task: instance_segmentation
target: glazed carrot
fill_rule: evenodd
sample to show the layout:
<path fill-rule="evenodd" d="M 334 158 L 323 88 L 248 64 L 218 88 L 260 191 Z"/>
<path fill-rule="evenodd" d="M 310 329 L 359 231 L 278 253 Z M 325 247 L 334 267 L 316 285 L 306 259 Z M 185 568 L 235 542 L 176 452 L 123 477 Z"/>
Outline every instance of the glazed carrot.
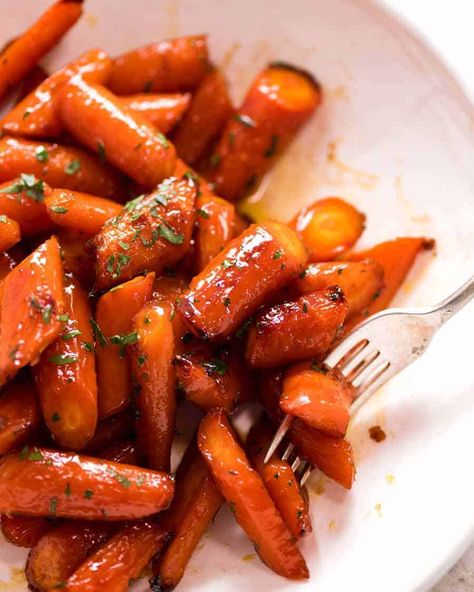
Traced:
<path fill-rule="evenodd" d="M 318 365 L 313 362 L 304 362 L 290 367 L 285 372 L 280 400 L 280 407 L 285 413 L 299 418 L 312 427 L 329 436 L 340 438 L 345 436 L 350 416 L 350 408 L 355 395 L 354 387 L 346 380 L 342 374 L 323 365 Z"/>
<path fill-rule="evenodd" d="M 168 303 L 152 303 L 145 306 L 133 320 L 133 343 L 129 350 L 129 360 L 136 387 L 135 401 L 138 411 L 137 428 L 138 442 L 148 461 L 147 465 L 156 470 L 170 470 L 170 463 L 171 446 L 174 435 L 174 427 L 176 407 L 175 388 L 175 379 L 173 366 L 174 348 L 174 337 L 172 320 L 173 306 Z"/>
<path fill-rule="evenodd" d="M 62 189 L 54 189 L 49 196 L 45 198 L 45 203 L 49 217 L 56 224 L 86 235 L 92 236 L 98 233 L 107 220 L 119 214 L 122 210 L 122 206 L 108 199 L 70 190 Z"/>
<path fill-rule="evenodd" d="M 0 215 L 0 252 L 3 252 L 9 249 L 14 245 L 18 243 L 21 240 L 20 231 L 19 223 L 5 215 Z"/>
<path fill-rule="evenodd" d="M 365 215 L 360 212 L 347 202 L 337 197 L 331 197 L 317 201 L 297 214 L 292 224 L 308 251 L 310 261 L 327 261 L 342 255 L 358 240 L 365 227 Z"/>
<path fill-rule="evenodd" d="M 104 225 L 100 232 L 92 239 L 90 245 L 96 261 L 96 290 L 100 291 L 130 279 L 145 271 L 154 271 L 159 274 L 182 257 L 189 248 L 194 218 L 194 203 L 196 195 L 196 187 L 193 181 L 188 179 L 179 180 L 171 178 L 159 185 L 153 193 L 137 198 L 126 205 L 121 214 L 112 221 Z"/>
<path fill-rule="evenodd" d="M 53 228 L 53 224 L 48 215 L 44 203 L 45 198 L 50 195 L 51 189 L 42 181 L 31 175 L 21 174 L 19 177 L 6 182 L 0 185 L 0 216 L 6 216 L 16 221 L 19 225 L 22 236 L 28 236 L 49 231 Z"/>
<path fill-rule="evenodd" d="M 64 271 L 67 273 L 72 273 L 80 282 L 82 286 L 88 290 L 92 288 L 95 277 L 92 258 L 85 247 L 87 237 L 64 227 L 58 229 L 57 236 L 60 245 Z"/>
<path fill-rule="evenodd" d="M 342 292 L 339 288 L 334 287 L 302 296 L 294 300 L 290 300 L 265 308 L 257 316 L 254 323 L 249 329 L 246 353 L 247 360 L 252 368 L 265 368 L 274 367 L 305 359 L 321 357 L 327 352 L 337 336 L 338 331 L 346 316 L 348 307 Z"/>
<path fill-rule="evenodd" d="M 125 194 L 119 175 L 96 157 L 80 149 L 56 144 L 35 142 L 6 137 L 0 140 L 0 182 L 4 182 L 25 173 L 33 175 L 54 187 L 60 187 L 115 199 L 119 199 Z"/>
<path fill-rule="evenodd" d="M 107 417 L 116 413 L 127 407 L 131 401 L 131 385 L 128 365 L 125 355 L 125 342 L 128 336 L 133 335 L 133 318 L 152 296 L 154 272 L 144 277 L 141 276 L 127 282 L 101 296 L 97 303 L 95 329 L 99 401 L 99 414 L 101 418 Z"/>
<path fill-rule="evenodd" d="M 148 45 L 132 50 L 117 57 L 114 62 L 108 85 L 113 92 L 120 95 L 147 92 L 173 92 L 191 89 L 197 85 L 206 73 L 208 65 L 207 44 L 207 38 L 203 35 L 197 35 L 172 39 Z"/>
<path fill-rule="evenodd" d="M 210 185 L 203 176 L 198 173 L 184 161 L 178 157 L 175 164 L 175 168 L 173 172 L 173 176 L 178 177 L 186 177 L 194 179 L 198 183 L 199 189 L 198 195 L 214 195 L 214 194 Z"/>
<path fill-rule="evenodd" d="M 133 433 L 135 424 L 135 417 L 131 412 L 126 411 L 106 419 L 98 423 L 95 435 L 84 449 L 83 453 L 94 456 L 101 454 L 103 450 L 108 448 L 118 441 L 128 437 Z"/>
<path fill-rule="evenodd" d="M 87 51 L 78 58 L 51 75 L 14 107 L 0 122 L 0 126 L 5 133 L 20 136 L 36 138 L 50 138 L 58 136 L 63 128 L 56 109 L 56 100 L 57 92 L 66 81 L 78 74 L 90 82 L 104 83 L 109 73 L 112 62 L 108 55 L 100 49 L 92 49 Z"/>
<path fill-rule="evenodd" d="M 301 294 L 306 294 L 336 285 L 341 288 L 347 301 L 348 307 L 347 318 L 361 312 L 378 296 L 384 285 L 384 275 L 382 266 L 376 261 L 369 259 L 364 259 L 357 262 L 341 262 L 311 263 L 295 283 L 296 291 Z"/>
<path fill-rule="evenodd" d="M 292 535 L 297 538 L 307 535 L 312 531 L 311 520 L 309 513 L 307 493 L 301 488 L 291 467 L 287 461 L 280 459 L 275 453 L 266 464 L 264 459 L 273 437 L 273 433 L 268 423 L 261 418 L 250 430 L 246 443 L 246 448 L 254 467 L 260 475 L 279 512 L 287 525 Z"/>
<path fill-rule="evenodd" d="M 225 79 L 219 70 L 213 69 L 203 78 L 195 91 L 189 108 L 174 135 L 175 146 L 180 157 L 191 165 L 195 164 L 204 154 L 218 136 L 233 110 Z"/>
<path fill-rule="evenodd" d="M 161 132 L 166 134 L 180 121 L 190 105 L 191 97 L 190 93 L 148 94 L 140 94 L 120 97 L 120 103 L 130 109 L 135 113 L 144 116 Z"/>
<path fill-rule="evenodd" d="M 25 444 L 29 439 L 33 435 L 37 432 L 41 424 L 41 411 L 38 403 L 36 390 L 32 381 L 22 380 L 17 380 L 7 385 L 0 399 L 0 456 L 16 448 Z"/>
<path fill-rule="evenodd" d="M 41 58 L 51 50 L 80 17 L 82 13 L 82 2 L 75 0 L 59 0 L 42 14 L 39 19 L 9 45 L 0 56 L 0 98 L 4 95 L 13 87 L 20 82 L 22 78 L 30 72 Z"/>
<path fill-rule="evenodd" d="M 61 447 L 73 450 L 80 450 L 90 441 L 95 432 L 98 414 L 97 407 L 97 384 L 93 346 L 93 335 L 90 323 L 91 312 L 87 294 L 72 276 L 66 276 L 65 285 L 65 312 L 67 320 L 63 325 L 60 337 L 43 352 L 39 361 L 33 370 L 39 394 L 44 419 L 54 439 Z"/>
<path fill-rule="evenodd" d="M 0 460 L 0 513 L 18 513 L 30 516 L 58 517 L 112 521 L 134 519 L 154 514 L 166 508 L 169 504 L 173 495 L 174 484 L 172 479 L 164 473 L 78 455 L 74 453 L 57 452 L 45 449 L 25 447 L 20 454 L 16 453 L 5 456 Z"/>
<path fill-rule="evenodd" d="M 74 135 L 81 143 L 99 154 L 102 160 L 107 160 L 138 182 L 150 188 L 154 187 L 165 178 L 171 175 L 174 169 L 176 154 L 174 146 L 143 117 L 122 104 L 112 93 L 102 86 L 85 82 L 81 77 L 74 77 L 60 89 L 58 97 L 58 112 L 64 127 Z"/>
<path fill-rule="evenodd" d="M 276 508 L 258 473 L 251 467 L 247 458 L 236 437 L 224 412 L 220 410 L 208 412 L 199 427 L 198 446 L 209 467 L 218 488 L 230 505 L 238 522 L 255 546 L 257 552 L 265 564 L 278 574 L 291 579 L 304 579 L 310 576 L 304 559 L 292 539 L 291 534 Z"/>
<path fill-rule="evenodd" d="M 304 248 L 293 232 L 284 225 L 274 222 L 268 222 L 263 224 L 250 226 L 243 234 L 236 238 L 208 264 L 204 270 L 192 280 L 189 290 L 181 300 L 178 309 L 182 317 L 196 335 L 211 339 L 223 339 L 236 330 L 273 293 L 282 287 L 299 273 L 306 261 L 306 254 Z"/>
<path fill-rule="evenodd" d="M 4 515 L 0 517 L 2 533 L 6 541 L 18 547 L 30 548 L 35 546 L 44 535 L 54 527 L 54 523 L 43 518 L 19 516 L 8 516 Z"/>
<path fill-rule="evenodd" d="M 172 276 L 168 275 L 163 275 L 156 278 L 153 287 L 153 300 L 175 302 L 176 298 L 182 294 L 187 288 L 189 283 L 186 278 L 181 275 L 173 274 Z"/>
<path fill-rule="evenodd" d="M 4 280 L 1 316 L 2 320 L 0 344 L 0 386 L 10 379 L 24 366 L 37 361 L 41 353 L 61 332 L 61 323 L 58 317 L 64 313 L 63 271 L 57 239 L 53 237 L 38 248 L 12 271 L 8 275 Z"/>
<path fill-rule="evenodd" d="M 227 199 L 235 200 L 242 196 L 269 169 L 277 155 L 281 153 L 296 134 L 299 128 L 311 117 L 321 100 L 321 91 L 317 82 L 306 72 L 285 64 L 270 64 L 257 76 L 236 114 L 230 118 L 223 131 L 216 149 L 210 159 L 210 167 L 206 175 L 215 185 L 215 191 Z"/>

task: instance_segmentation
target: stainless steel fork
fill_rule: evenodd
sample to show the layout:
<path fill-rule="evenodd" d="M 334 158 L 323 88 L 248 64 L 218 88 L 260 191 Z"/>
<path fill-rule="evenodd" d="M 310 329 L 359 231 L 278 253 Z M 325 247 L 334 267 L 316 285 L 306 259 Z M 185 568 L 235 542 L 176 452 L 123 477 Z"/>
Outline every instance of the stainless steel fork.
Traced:
<path fill-rule="evenodd" d="M 356 327 L 324 360 L 324 364 L 340 371 L 355 388 L 355 398 L 351 410 L 353 414 L 377 389 L 418 358 L 425 352 L 433 336 L 442 325 L 474 297 L 474 275 L 469 280 L 454 293 L 438 304 L 430 307 L 418 308 L 388 309 L 372 316 Z M 290 442 L 282 455 L 282 459 L 290 461 L 292 469 L 304 484 L 313 469 L 307 462 L 299 457 Z M 287 415 L 279 427 L 268 450 L 265 460 L 267 462 L 279 446 L 291 425 L 292 417 Z"/>

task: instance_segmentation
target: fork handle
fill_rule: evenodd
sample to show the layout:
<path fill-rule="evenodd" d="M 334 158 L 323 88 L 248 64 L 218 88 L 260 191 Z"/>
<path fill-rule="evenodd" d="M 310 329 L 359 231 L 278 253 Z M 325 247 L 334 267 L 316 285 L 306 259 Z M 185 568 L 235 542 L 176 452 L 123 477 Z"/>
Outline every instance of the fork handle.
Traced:
<path fill-rule="evenodd" d="M 470 276 L 472 277 L 467 281 L 455 292 L 435 306 L 434 306 L 430 312 L 438 317 L 440 326 L 443 324 L 474 298 L 474 276 Z"/>

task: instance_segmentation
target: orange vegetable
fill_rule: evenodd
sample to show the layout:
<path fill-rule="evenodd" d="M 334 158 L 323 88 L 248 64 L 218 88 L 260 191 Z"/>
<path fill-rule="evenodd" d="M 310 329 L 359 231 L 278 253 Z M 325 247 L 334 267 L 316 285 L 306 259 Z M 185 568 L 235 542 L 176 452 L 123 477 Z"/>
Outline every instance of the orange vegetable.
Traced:
<path fill-rule="evenodd" d="M 78 58 L 54 73 L 43 81 L 8 113 L 3 118 L 0 122 L 0 126 L 5 133 L 17 136 L 23 136 L 35 138 L 49 138 L 56 137 L 62 132 L 62 125 L 56 110 L 56 100 L 57 92 L 63 84 L 75 75 L 79 75 L 89 82 L 104 83 L 109 73 L 112 62 L 108 55 L 100 49 L 93 49 L 87 51 Z"/>
<path fill-rule="evenodd" d="M 115 199 L 120 199 L 124 193 L 123 185 L 118 174 L 94 156 L 80 149 L 51 143 L 43 143 L 5 137 L 0 140 L 0 182 L 6 181 L 25 173 L 33 175 L 54 187 L 60 187 Z"/>
<path fill-rule="evenodd" d="M 247 360 L 252 368 L 265 368 L 274 367 L 305 359 L 322 357 L 329 349 L 337 336 L 338 331 L 346 316 L 348 307 L 342 292 L 339 288 L 334 286 L 324 290 L 301 296 L 295 300 L 291 300 L 265 308 L 256 318 L 249 330 L 246 353 Z"/>
<path fill-rule="evenodd" d="M 9 249 L 14 245 L 18 243 L 21 239 L 20 232 L 20 227 L 18 223 L 14 219 L 9 218 L 5 215 L 0 215 L 0 252 L 3 252 Z"/>
<path fill-rule="evenodd" d="M 154 282 L 153 291 L 153 300 L 166 301 L 174 302 L 178 296 L 179 296 L 188 288 L 188 282 L 182 275 L 171 275 L 173 276 L 165 275 L 157 277 Z"/>
<path fill-rule="evenodd" d="M 93 262 L 92 258 L 85 247 L 85 238 L 83 235 L 65 227 L 58 229 L 57 236 L 60 245 L 64 271 L 67 273 L 71 273 L 80 281 L 82 286 L 88 290 L 91 289 L 95 278 Z"/>
<path fill-rule="evenodd" d="M 65 287 L 65 311 L 67 318 L 63 325 L 60 337 L 43 352 L 38 364 L 34 368 L 34 372 L 44 419 L 54 439 L 61 447 L 74 450 L 80 450 L 90 441 L 95 432 L 98 414 L 97 407 L 97 384 L 93 346 L 93 335 L 90 323 L 91 312 L 87 294 L 72 276 L 66 276 Z"/>
<path fill-rule="evenodd" d="M 61 323 L 58 317 L 64 312 L 63 272 L 57 239 L 53 237 L 38 248 L 12 271 L 8 275 L 4 281 L 1 313 L 0 352 L 0 385 L 4 384 L 10 379 L 25 365 L 35 363 L 44 349 L 58 336 L 61 330 Z"/>
<path fill-rule="evenodd" d="M 216 139 L 233 110 L 225 79 L 219 70 L 213 69 L 202 79 L 194 94 L 189 108 L 174 135 L 174 141 L 178 153 L 183 160 L 192 165 L 196 163 L 205 153 L 212 143 Z"/>
<path fill-rule="evenodd" d="M 172 39 L 134 49 L 117 57 L 114 62 L 108 85 L 113 92 L 120 95 L 147 92 L 173 92 L 191 89 L 197 85 L 207 71 L 208 64 L 207 47 L 207 37 L 202 35 Z"/>
<path fill-rule="evenodd" d="M 378 296 L 384 285 L 383 269 L 379 263 L 370 259 L 365 259 L 357 262 L 338 262 L 316 263 L 310 264 L 296 282 L 296 291 L 302 294 L 306 294 L 336 285 L 341 288 L 347 301 L 348 307 L 347 318 L 361 312 Z"/>
<path fill-rule="evenodd" d="M 134 519 L 154 514 L 166 508 L 172 499 L 174 486 L 172 478 L 164 473 L 78 455 L 74 453 L 57 452 L 45 449 L 25 447 L 20 454 L 16 453 L 5 456 L 0 460 L 0 513 L 4 514 L 17 513 L 29 516 L 60 517 L 79 519 L 88 519 L 112 521 Z"/>
<path fill-rule="evenodd" d="M 187 110 L 191 101 L 191 96 L 189 93 L 161 94 L 146 94 L 140 94 L 120 97 L 120 103 L 130 109 L 135 113 L 144 116 L 162 133 L 166 134 L 180 121 Z"/>
<path fill-rule="evenodd" d="M 5 278 L 9 273 L 11 271 L 15 268 L 18 262 L 10 253 L 5 253 L 0 253 L 0 285 L 2 285 Z M 0 200 L 1 202 L 1 197 Z"/>
<path fill-rule="evenodd" d="M 135 113 L 116 98 L 112 93 L 102 86 L 85 82 L 81 77 L 74 77 L 61 88 L 58 97 L 58 111 L 64 127 L 69 131 L 83 144 L 93 151 L 97 152 L 102 160 L 107 160 L 138 182 L 150 188 L 154 187 L 165 178 L 171 175 L 174 169 L 176 155 L 174 146 L 148 122 L 146 118 Z"/>
<path fill-rule="evenodd" d="M 192 178 L 196 180 L 199 188 L 198 195 L 205 195 L 209 194 L 214 195 L 210 185 L 207 182 L 203 176 L 199 174 L 191 167 L 181 159 L 178 157 L 175 164 L 175 168 L 173 172 L 173 176 L 178 177 L 186 176 Z"/>
<path fill-rule="evenodd" d="M 44 12 L 37 21 L 11 43 L 6 48 L 0 55 L 0 97 L 4 96 L 7 92 L 22 80 L 34 67 L 40 59 L 54 47 L 65 34 L 75 23 L 82 14 L 82 3 L 78 1 L 59 0 Z"/>
<path fill-rule="evenodd" d="M 98 233 L 107 220 L 119 214 L 122 210 L 122 206 L 111 200 L 75 191 L 60 189 L 54 189 L 49 196 L 45 198 L 45 203 L 49 217 L 55 224 L 69 228 L 77 232 L 92 236 Z"/>
<path fill-rule="evenodd" d="M 96 456 L 106 449 L 114 444 L 118 441 L 129 436 L 133 433 L 135 424 L 135 416 L 127 410 L 104 420 L 98 423 L 95 435 L 84 449 L 83 453 L 90 455 Z"/>
<path fill-rule="evenodd" d="M 95 328 L 98 383 L 99 393 L 99 414 L 101 418 L 107 417 L 116 413 L 127 407 L 131 401 L 131 385 L 128 364 L 125 356 L 124 345 L 120 343 L 120 335 L 123 341 L 132 333 L 133 318 L 152 296 L 154 272 L 143 277 L 141 276 L 127 282 L 101 296 L 97 303 Z"/>
<path fill-rule="evenodd" d="M 247 438 L 246 446 L 251 461 L 264 483 L 278 510 L 293 536 L 299 538 L 308 534 L 312 531 L 307 492 L 301 488 L 291 467 L 287 461 L 282 460 L 275 454 L 264 464 L 264 459 L 273 437 L 273 433 L 268 423 L 261 418 L 251 429 Z"/>
<path fill-rule="evenodd" d="M 237 520 L 255 546 L 257 552 L 266 565 L 279 574 L 290 579 L 304 579 L 309 577 L 308 567 L 292 538 L 291 534 L 276 508 L 258 473 L 252 468 L 234 433 L 224 412 L 219 410 L 209 412 L 202 421 L 199 429 L 198 446 L 208 465 L 220 491 L 231 506 Z"/>
<path fill-rule="evenodd" d="M 265 412 L 272 422 L 278 424 L 282 422 L 284 418 L 284 415 L 280 407 L 279 402 L 282 390 L 283 372 L 280 368 L 261 370 L 259 377 L 259 383 L 257 392 L 259 401 Z"/>
<path fill-rule="evenodd" d="M 52 522 L 42 518 L 18 516 L 8 516 L 4 515 L 0 517 L 2 533 L 6 541 L 18 547 L 30 548 L 36 545 L 43 536 L 54 527 Z"/>
<path fill-rule="evenodd" d="M 296 134 L 300 127 L 311 117 L 321 100 L 321 91 L 319 85 L 311 75 L 286 64 L 276 63 L 270 65 L 257 76 L 236 114 L 230 118 L 222 133 L 218 144 L 210 160 L 206 175 L 215 185 L 215 191 L 227 199 L 236 200 L 255 184 L 258 180 L 271 166 L 276 156 L 280 154 Z"/>
<path fill-rule="evenodd" d="M 137 198 L 126 205 L 121 214 L 112 221 L 104 225 L 100 232 L 92 239 L 90 245 L 96 261 L 96 289 L 100 291 L 130 279 L 145 271 L 154 271 L 159 275 L 167 267 L 182 258 L 189 248 L 194 218 L 194 203 L 196 195 L 196 186 L 192 180 L 171 178 L 159 185 L 153 193 Z"/>
<path fill-rule="evenodd" d="M 173 307 L 170 303 L 156 303 L 152 302 L 143 308 L 133 320 L 134 340 L 129 352 L 130 365 L 136 386 L 135 402 L 138 410 L 137 429 L 138 441 L 147 458 L 148 464 L 153 469 L 170 471 L 170 462 L 171 446 L 174 435 L 174 427 L 176 407 L 175 390 L 175 379 L 173 366 L 174 348 L 174 339 L 172 319 Z"/>
<path fill-rule="evenodd" d="M 246 231 L 227 245 L 190 284 L 190 289 L 181 300 L 178 309 L 182 317 L 196 335 L 210 339 L 223 339 L 233 333 L 273 293 L 282 287 L 299 273 L 306 261 L 306 254 L 302 245 L 293 232 L 284 225 L 274 222 L 268 222 L 263 224 L 250 226 Z"/>
<path fill-rule="evenodd" d="M 16 448 L 25 444 L 38 430 L 41 424 L 41 411 L 37 399 L 37 394 L 33 383 L 25 380 L 16 380 L 8 385 L 2 394 L 0 401 L 0 456 Z"/>
<path fill-rule="evenodd" d="M 303 362 L 287 369 L 285 373 L 280 401 L 280 406 L 284 413 L 298 417 L 309 425 L 323 433 L 336 438 L 341 438 L 345 436 L 350 416 L 350 408 L 355 395 L 354 387 L 344 379 L 343 375 L 324 366 L 319 366 L 311 362 Z"/>

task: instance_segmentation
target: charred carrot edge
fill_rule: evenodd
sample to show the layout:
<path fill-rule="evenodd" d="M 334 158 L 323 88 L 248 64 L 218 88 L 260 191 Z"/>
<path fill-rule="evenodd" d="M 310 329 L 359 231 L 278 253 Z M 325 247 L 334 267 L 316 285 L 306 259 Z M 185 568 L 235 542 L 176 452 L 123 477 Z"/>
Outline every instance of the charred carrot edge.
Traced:
<path fill-rule="evenodd" d="M 252 469 L 244 452 L 239 444 L 224 411 L 217 410 L 209 412 L 200 424 L 198 439 L 198 446 L 207 463 L 219 489 L 229 504 L 238 522 L 254 544 L 257 552 L 267 566 L 279 574 L 290 579 L 303 579 L 309 577 L 308 569 L 304 560 L 292 538 L 291 534 L 276 508 L 258 473 Z"/>
<path fill-rule="evenodd" d="M 128 96 L 123 96 L 119 98 L 121 104 L 127 107 L 137 114 L 145 117 L 160 131 L 165 134 L 171 131 L 182 118 L 188 109 L 191 101 L 191 94 L 187 93 L 149 94 L 145 94 L 147 93 Z"/>
<path fill-rule="evenodd" d="M 21 81 L 24 76 L 28 74 L 42 57 L 51 50 L 80 17 L 82 13 L 82 3 L 76 0 L 72 1 L 59 0 L 43 13 L 38 20 L 8 46 L 0 56 L 0 97 Z"/>
<path fill-rule="evenodd" d="M 9 543 L 18 547 L 31 548 L 35 546 L 41 539 L 45 535 L 54 527 L 54 523 L 43 518 L 19 516 L 8 516 L 4 515 L 0 517 L 2 534 Z"/>
<path fill-rule="evenodd" d="M 16 244 L 21 240 L 20 229 L 19 223 L 5 215 L 0 215 L 0 252 L 3 252 L 9 249 Z"/>
<path fill-rule="evenodd" d="M 4 183 L 0 184 L 0 221 L 6 217 L 15 220 L 18 224 L 22 236 L 28 236 L 50 231 L 54 226 L 47 213 L 44 201 L 50 194 L 51 190 L 47 184 L 33 176 L 22 174 L 20 176 Z"/>

